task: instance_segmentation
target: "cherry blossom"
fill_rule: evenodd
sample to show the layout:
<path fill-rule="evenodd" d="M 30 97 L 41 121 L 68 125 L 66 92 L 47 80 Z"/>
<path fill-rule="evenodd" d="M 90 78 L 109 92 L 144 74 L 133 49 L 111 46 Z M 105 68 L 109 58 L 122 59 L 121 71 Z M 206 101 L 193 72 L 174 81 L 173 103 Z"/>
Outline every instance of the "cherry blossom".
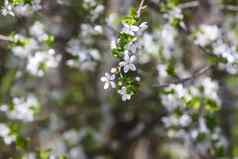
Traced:
<path fill-rule="evenodd" d="M 113 89 L 114 88 L 116 87 L 115 81 L 114 83 L 115 78 L 116 78 L 114 74 L 105 73 L 105 76 L 101 77 L 101 81 L 104 82 L 104 89 L 108 89 L 110 85 Z"/>

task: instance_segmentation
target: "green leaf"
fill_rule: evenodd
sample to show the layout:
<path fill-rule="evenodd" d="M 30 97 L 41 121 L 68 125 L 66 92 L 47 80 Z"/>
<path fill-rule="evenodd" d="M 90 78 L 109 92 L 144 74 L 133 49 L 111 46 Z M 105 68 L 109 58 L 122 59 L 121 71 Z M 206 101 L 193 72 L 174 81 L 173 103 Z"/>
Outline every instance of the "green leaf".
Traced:
<path fill-rule="evenodd" d="M 217 111 L 221 108 L 217 105 L 216 101 L 213 100 L 209 98 L 206 98 L 205 101 L 205 109 L 212 112 Z"/>
<path fill-rule="evenodd" d="M 185 104 L 189 105 L 187 106 L 192 108 L 195 109 L 199 109 L 201 105 L 201 100 L 199 96 L 196 96 L 194 97 Z"/>
<path fill-rule="evenodd" d="M 19 135 L 17 135 L 16 139 L 16 143 L 17 147 L 22 149 L 26 149 L 28 145 L 28 140 L 27 140 L 21 136 Z"/>
<path fill-rule="evenodd" d="M 37 155 L 38 157 L 36 158 L 43 159 L 49 159 L 51 151 L 50 149 L 46 150 L 42 150 L 38 151 Z"/>
<path fill-rule="evenodd" d="M 174 63 L 170 62 L 167 66 L 166 70 L 169 75 L 175 77 L 176 77 L 176 72 Z"/>

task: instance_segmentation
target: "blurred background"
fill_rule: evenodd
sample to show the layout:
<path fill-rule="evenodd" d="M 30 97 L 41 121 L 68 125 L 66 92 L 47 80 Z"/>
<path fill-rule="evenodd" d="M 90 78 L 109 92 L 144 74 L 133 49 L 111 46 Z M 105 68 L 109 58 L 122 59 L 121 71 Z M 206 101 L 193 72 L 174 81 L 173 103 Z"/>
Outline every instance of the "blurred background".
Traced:
<path fill-rule="evenodd" d="M 141 39 L 143 47 L 140 51 L 140 57 L 137 65 L 141 80 L 138 93 L 129 101 L 123 102 L 115 90 L 104 90 L 100 79 L 116 62 L 111 53 L 111 41 L 116 39 L 121 29 L 120 18 L 128 14 L 131 7 L 139 7 L 140 0 L 35 0 L 34 3 L 16 5 L 13 10 L 15 15 L 0 16 L 0 110 L 0 136 L 5 138 L 0 140 L 0 158 L 24 158 L 28 159 L 43 158 L 36 154 L 50 153 L 52 159 L 63 155 L 71 159 L 202 159 L 233 158 L 238 157 L 238 111 L 237 107 L 238 91 L 238 77 L 236 71 L 230 74 L 223 70 L 223 66 L 213 67 L 198 79 L 205 89 L 210 89 L 209 85 L 217 92 L 221 106 L 219 111 L 212 111 L 204 114 L 206 122 L 213 129 L 206 134 L 196 135 L 200 130 L 195 129 L 203 120 L 198 119 L 199 110 L 192 112 L 191 126 L 186 127 L 187 118 L 183 118 L 186 126 L 181 127 L 166 125 L 166 120 L 172 113 L 163 105 L 172 105 L 169 98 L 165 97 L 161 88 L 154 86 L 163 83 L 168 83 L 175 77 L 167 77 L 162 66 L 166 61 L 175 68 L 179 77 L 187 77 L 195 70 L 209 64 L 208 58 L 199 47 L 191 43 L 193 35 L 185 32 L 178 28 L 169 26 L 168 22 L 164 18 L 165 13 L 162 7 L 170 3 L 176 7 L 183 4 L 182 10 L 184 17 L 183 21 L 187 29 L 191 31 L 203 24 L 216 26 L 220 29 L 222 36 L 226 37 L 225 41 L 230 41 L 237 49 L 238 39 L 238 0 L 199 0 L 195 1 L 179 0 L 145 0 L 145 6 L 141 19 L 148 22 L 149 27 Z M 16 142 L 12 142 L 10 137 L 6 139 L 4 122 L 15 136 Z M 196 80 L 187 85 L 196 85 Z M 0 4 L 4 7 L 4 0 Z M 222 135 L 216 137 L 216 133 Z M 14 38 L 13 42 L 9 37 Z M 211 80 L 216 82 L 211 84 Z"/>

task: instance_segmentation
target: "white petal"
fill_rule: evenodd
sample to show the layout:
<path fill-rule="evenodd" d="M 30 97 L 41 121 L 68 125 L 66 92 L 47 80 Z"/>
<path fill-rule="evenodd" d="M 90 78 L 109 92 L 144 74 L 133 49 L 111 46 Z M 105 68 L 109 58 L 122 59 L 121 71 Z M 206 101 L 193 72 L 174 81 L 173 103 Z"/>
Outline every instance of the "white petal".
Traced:
<path fill-rule="evenodd" d="M 134 64 L 130 64 L 130 66 L 129 64 L 130 70 L 135 71 L 136 69 L 135 65 Z"/>
<path fill-rule="evenodd" d="M 110 78 L 111 81 L 115 80 L 116 77 L 115 74 L 112 74 Z"/>
<path fill-rule="evenodd" d="M 114 87 L 115 89 L 116 85 L 114 82 L 110 82 L 113 89 Z"/>
<path fill-rule="evenodd" d="M 127 99 L 126 95 L 122 95 L 122 101 L 126 101 Z"/>
<path fill-rule="evenodd" d="M 104 89 L 108 89 L 109 87 L 109 82 L 106 82 L 104 85 Z"/>
<path fill-rule="evenodd" d="M 105 77 L 108 79 L 110 79 L 110 74 L 109 73 L 105 73 Z"/>
<path fill-rule="evenodd" d="M 136 60 L 136 56 L 134 55 L 130 57 L 130 62 L 132 63 Z"/>
<path fill-rule="evenodd" d="M 131 28 L 132 31 L 137 32 L 139 29 L 139 27 L 137 26 L 132 25 Z"/>
<path fill-rule="evenodd" d="M 126 74 L 129 70 L 130 69 L 128 65 L 125 65 L 124 67 L 124 71 Z"/>
<path fill-rule="evenodd" d="M 129 94 L 127 94 L 126 97 L 129 101 L 131 99 L 131 95 Z"/>
<path fill-rule="evenodd" d="M 129 53 L 125 53 L 124 58 L 125 61 L 129 61 L 130 59 L 129 55 L 127 54 Z"/>
<path fill-rule="evenodd" d="M 103 82 L 107 81 L 107 78 L 103 76 L 103 78 L 102 76 L 100 80 Z"/>

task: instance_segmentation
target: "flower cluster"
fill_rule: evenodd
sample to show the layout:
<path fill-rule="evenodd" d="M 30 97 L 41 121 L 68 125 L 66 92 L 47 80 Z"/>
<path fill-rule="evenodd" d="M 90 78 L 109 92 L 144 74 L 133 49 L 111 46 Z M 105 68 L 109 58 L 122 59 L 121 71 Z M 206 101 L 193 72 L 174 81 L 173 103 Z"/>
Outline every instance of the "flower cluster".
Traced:
<path fill-rule="evenodd" d="M 13 11 L 13 7 L 11 3 L 7 0 L 5 0 L 4 3 L 4 5 L 1 10 L 1 14 L 4 16 L 8 15 L 15 16 L 14 12 Z"/>
<path fill-rule="evenodd" d="M 24 122 L 31 122 L 34 120 L 34 116 L 35 114 L 39 109 L 39 103 L 35 96 L 31 95 L 29 95 L 26 99 L 19 97 L 14 97 L 13 99 L 12 106 L 10 105 L 2 105 L 0 108 L 1 111 L 6 113 L 7 116 L 11 119 L 20 120 Z"/>
<path fill-rule="evenodd" d="M 165 88 L 164 93 L 161 97 L 162 104 L 163 104 L 168 112 L 168 115 L 163 117 L 162 121 L 168 130 L 168 136 L 174 138 L 179 138 L 188 139 L 194 142 L 199 143 L 203 142 L 207 140 L 212 141 L 208 144 L 215 142 L 222 142 L 225 147 L 225 143 L 222 138 L 218 139 L 217 136 L 221 136 L 220 132 L 217 132 L 218 126 L 217 128 L 211 127 L 208 124 L 209 120 L 215 120 L 214 113 L 220 108 L 221 102 L 218 95 L 218 86 L 217 82 L 213 81 L 210 78 L 206 77 L 200 79 L 196 81 L 195 85 L 186 87 L 181 84 L 172 84 L 167 88 Z M 201 136 L 204 136 L 204 139 L 200 141 Z"/>
<path fill-rule="evenodd" d="M 35 11 L 41 9 L 41 3 L 40 5 L 41 0 L 4 0 L 4 5 L 1 9 L 1 15 L 6 16 L 8 15 L 13 16 L 17 15 L 22 16 L 28 16 L 32 14 L 34 10 Z"/>
<path fill-rule="evenodd" d="M 54 49 L 52 47 L 51 49 L 54 39 L 54 37 L 47 33 L 43 24 L 37 21 L 32 26 L 29 30 L 29 32 L 32 37 L 28 38 L 20 34 L 16 34 L 11 36 L 11 38 L 13 42 L 11 49 L 12 53 L 16 56 L 19 57 L 22 62 L 26 61 L 27 59 L 26 70 L 31 74 L 37 76 L 42 77 L 48 69 L 57 67 L 59 62 L 61 58 L 61 56 L 56 54 Z"/>
<path fill-rule="evenodd" d="M 221 35 L 223 35 L 222 34 L 219 28 L 215 25 L 206 25 L 204 24 L 200 26 L 198 32 L 195 32 L 195 44 L 196 44 L 209 50 L 214 55 L 222 59 L 218 62 L 223 62 L 228 64 L 229 65 L 237 65 L 238 59 L 238 53 L 235 47 L 236 46 L 231 46 L 225 42 L 225 41 Z"/>
<path fill-rule="evenodd" d="M 11 129 L 6 124 L 2 123 L 0 123 L 0 137 L 3 138 L 5 144 L 9 145 L 10 144 L 16 140 L 16 136 L 11 133 Z"/>
<path fill-rule="evenodd" d="M 164 14 L 164 18 L 168 20 L 168 21 L 171 25 L 176 27 L 178 26 L 183 27 L 185 26 L 183 20 L 184 16 L 183 16 L 181 8 L 176 7 L 172 9 L 170 9 L 170 11 L 168 13 Z"/>
<path fill-rule="evenodd" d="M 114 57 L 116 57 L 119 61 L 117 66 L 112 68 L 111 70 L 111 74 L 109 73 L 105 73 L 105 77 L 104 75 L 101 79 L 101 81 L 105 83 L 104 85 L 104 89 L 106 89 L 110 86 L 117 89 L 119 94 L 121 95 L 123 101 L 131 100 L 131 96 L 135 94 L 138 86 L 138 83 L 140 79 L 137 75 L 136 71 L 137 69 L 135 64 L 136 62 L 138 49 L 141 47 L 140 44 L 139 40 L 143 33 L 147 28 L 148 27 L 146 22 L 139 23 L 138 18 L 134 12 L 132 12 L 130 16 L 124 18 L 122 31 L 121 31 L 117 40 L 118 41 L 112 41 L 111 48 L 112 46 L 112 53 Z"/>

